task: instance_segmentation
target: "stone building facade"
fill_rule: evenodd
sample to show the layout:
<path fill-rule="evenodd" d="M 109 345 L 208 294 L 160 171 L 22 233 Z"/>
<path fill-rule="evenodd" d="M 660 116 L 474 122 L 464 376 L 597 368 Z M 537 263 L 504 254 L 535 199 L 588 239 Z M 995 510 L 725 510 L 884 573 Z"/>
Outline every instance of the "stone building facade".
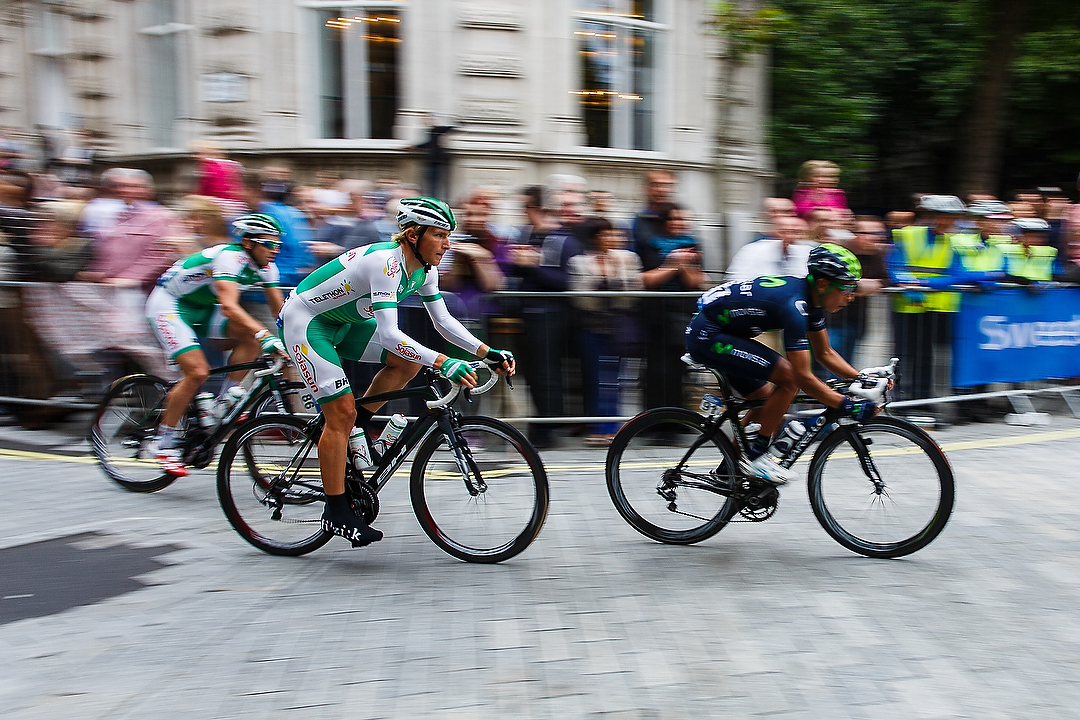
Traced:
<path fill-rule="evenodd" d="M 498 186 L 508 193 L 558 172 L 585 176 L 591 188 L 612 191 L 619 213 L 630 216 L 640 202 L 644 170 L 667 168 L 679 177 L 679 197 L 699 219 L 710 268 L 719 268 L 750 232 L 750 220 L 771 182 L 771 163 L 763 141 L 765 70 L 761 58 L 739 66 L 724 58 L 724 44 L 709 24 L 710 0 L 117 0 L 4 0 L 0 10 L 0 133 L 26 136 L 43 131 L 68 138 L 79 130 L 110 164 L 140 165 L 154 173 L 162 187 L 180 189 L 194 139 L 213 137 L 246 166 L 286 163 L 301 181 L 310 181 L 318 169 L 340 170 L 345 176 L 423 181 L 423 155 L 411 148 L 424 140 L 432 123 L 454 125 L 446 136 L 451 194 L 477 184 Z"/>

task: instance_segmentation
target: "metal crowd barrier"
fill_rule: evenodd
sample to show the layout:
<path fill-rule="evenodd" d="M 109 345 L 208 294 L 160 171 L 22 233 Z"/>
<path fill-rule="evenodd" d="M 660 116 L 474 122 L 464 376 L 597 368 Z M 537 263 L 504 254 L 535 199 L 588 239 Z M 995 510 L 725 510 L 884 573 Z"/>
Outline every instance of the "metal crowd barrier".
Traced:
<path fill-rule="evenodd" d="M 493 346 L 513 349 L 520 363 L 515 392 L 501 382 L 494 392 L 476 399 L 479 410 L 517 424 L 585 424 L 617 426 L 648 407 L 672 404 L 695 409 L 712 378 L 682 365 L 683 329 L 694 311 L 699 292 L 612 291 L 502 292 L 474 295 L 444 293 L 452 313 Z M 136 369 L 170 377 L 167 362 L 142 314 L 143 292 L 95 284 L 0 281 L 0 406 L 22 406 L 74 411 L 92 410 L 99 395 L 114 378 Z M 912 409 L 1008 398 L 1018 413 L 1033 412 L 1028 396 L 1058 392 L 1080 416 L 1080 395 L 1073 385 L 999 387 L 989 382 L 956 391 L 953 384 L 952 347 L 959 314 L 935 313 L 914 320 L 900 317 L 888 307 L 894 292 L 934 292 L 909 287 L 868 296 L 858 312 L 829 316 L 829 328 L 834 346 L 857 367 L 879 365 L 895 354 L 904 362 L 897 400 L 891 408 Z M 400 312 L 403 329 L 420 342 L 436 347 L 444 346 L 419 303 L 405 303 Z M 373 369 L 349 365 L 354 386 L 361 387 Z M 759 339 L 778 348 L 777 338 L 766 335 Z"/>

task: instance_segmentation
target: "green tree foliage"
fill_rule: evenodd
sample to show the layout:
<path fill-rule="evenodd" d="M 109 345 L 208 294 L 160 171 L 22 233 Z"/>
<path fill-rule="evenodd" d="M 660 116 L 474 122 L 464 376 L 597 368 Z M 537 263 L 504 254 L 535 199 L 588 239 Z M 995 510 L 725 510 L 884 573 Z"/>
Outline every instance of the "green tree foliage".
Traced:
<path fill-rule="evenodd" d="M 784 20 L 773 24 L 780 29 L 757 45 L 771 45 L 772 110 L 770 136 L 785 190 L 790 190 L 799 165 L 807 159 L 831 159 L 844 169 L 843 184 L 859 204 L 898 205 L 913 191 L 952 191 L 961 183 L 957 175 L 958 155 L 971 122 L 968 115 L 1000 31 L 994 21 L 1002 5 L 1013 0 L 772 0 L 767 7 Z M 1073 0 L 1031 0 L 1007 80 L 1008 102 L 1003 121 L 1005 172 L 998 191 L 1062 177 L 1062 163 L 1080 163 L 1080 3 Z"/>

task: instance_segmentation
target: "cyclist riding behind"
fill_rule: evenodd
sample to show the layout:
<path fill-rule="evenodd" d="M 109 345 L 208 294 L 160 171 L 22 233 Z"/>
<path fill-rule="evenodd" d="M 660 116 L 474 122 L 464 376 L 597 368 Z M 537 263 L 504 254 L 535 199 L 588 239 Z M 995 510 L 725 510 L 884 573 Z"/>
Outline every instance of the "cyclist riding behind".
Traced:
<path fill-rule="evenodd" d="M 515 373 L 514 356 L 508 351 L 494 350 L 475 337 L 450 315 L 439 291 L 437 265 L 450 247 L 449 235 L 456 225 L 451 208 L 434 198 L 405 198 L 399 202 L 397 220 L 401 231 L 390 240 L 350 250 L 314 271 L 292 292 L 279 316 L 287 349 L 319 405 L 326 422 L 318 443 L 320 472 L 326 499 L 322 522 L 323 528 L 360 546 L 382 539 L 382 533 L 356 516 L 345 495 L 344 475 L 347 454 L 359 470 L 372 464 L 366 437 L 353 428 L 364 429 L 382 403 L 356 406 L 353 392 L 341 365 L 341 358 L 384 364 L 367 389 L 365 396 L 403 389 L 424 365 L 435 369 L 444 377 L 470 388 L 476 386 L 477 376 L 466 362 L 425 347 L 402 332 L 398 326 L 398 303 L 418 292 L 438 332 L 444 339 L 486 361 L 498 372 Z M 350 437 L 360 438 L 353 449 Z"/>
<path fill-rule="evenodd" d="M 859 372 L 831 347 L 825 327 L 825 312 L 835 312 L 852 301 L 862 268 L 854 254 L 840 246 L 826 242 L 810 251 L 806 276 L 766 276 L 742 282 L 729 282 L 708 290 L 698 301 L 698 311 L 686 329 L 688 351 L 694 359 L 726 375 L 732 387 L 747 399 L 767 398 L 763 406 L 749 412 L 743 423 L 757 422 L 761 426 L 756 435 L 748 431 L 748 451 L 742 465 L 743 471 L 778 485 L 788 482 L 794 473 L 778 464 L 768 450 L 788 409 L 800 390 L 831 408 L 838 408 L 857 420 L 869 420 L 877 411 L 877 405 L 868 401 L 854 401 L 829 387 L 812 373 L 810 355 L 840 378 L 855 378 Z M 782 330 L 787 358 L 751 338 L 769 330 Z"/>
<path fill-rule="evenodd" d="M 180 424 L 186 409 L 209 375 L 210 368 L 199 343 L 200 336 L 219 349 L 232 349 L 230 363 L 250 362 L 264 352 L 286 353 L 280 339 L 240 306 L 241 289 L 261 287 L 275 316 L 284 302 L 278 286 L 278 272 L 273 260 L 280 248 L 281 227 L 271 215 L 251 214 L 236 219 L 231 227 L 239 242 L 213 246 L 178 261 L 160 277 L 145 306 L 145 313 L 161 344 L 184 375 L 168 392 L 156 442 L 155 456 L 166 473 L 179 476 L 187 475 L 180 448 Z M 245 372 L 240 370 L 229 377 L 241 381 Z"/>

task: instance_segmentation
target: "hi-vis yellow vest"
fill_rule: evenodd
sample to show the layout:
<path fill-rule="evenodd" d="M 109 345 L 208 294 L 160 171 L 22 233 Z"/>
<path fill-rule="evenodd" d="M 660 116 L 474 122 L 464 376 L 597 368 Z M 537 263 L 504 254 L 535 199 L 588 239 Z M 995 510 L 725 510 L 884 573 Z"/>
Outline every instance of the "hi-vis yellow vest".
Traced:
<path fill-rule="evenodd" d="M 954 250 L 960 257 L 965 270 L 975 272 L 990 272 L 1001 271 L 1004 263 L 1000 244 L 993 242 L 993 235 L 984 245 L 979 234 L 960 233 L 949 236 Z"/>
<path fill-rule="evenodd" d="M 893 230 L 894 242 L 904 254 L 907 271 L 919 278 L 929 278 L 945 276 L 953 261 L 953 248 L 950 236 L 938 237 L 935 243 L 928 242 L 929 232 L 928 227 L 915 225 Z M 956 292 L 906 293 L 895 294 L 893 301 L 893 310 L 899 313 L 945 312 L 950 313 L 958 312 L 960 303 L 960 294 Z"/>
<path fill-rule="evenodd" d="M 1053 265 L 1057 254 L 1057 249 L 1049 246 L 1033 246 L 1026 248 L 1017 242 L 999 245 L 1004 257 L 1004 269 L 1009 275 L 1025 278 L 1034 281 L 1048 281 L 1052 280 Z"/>

